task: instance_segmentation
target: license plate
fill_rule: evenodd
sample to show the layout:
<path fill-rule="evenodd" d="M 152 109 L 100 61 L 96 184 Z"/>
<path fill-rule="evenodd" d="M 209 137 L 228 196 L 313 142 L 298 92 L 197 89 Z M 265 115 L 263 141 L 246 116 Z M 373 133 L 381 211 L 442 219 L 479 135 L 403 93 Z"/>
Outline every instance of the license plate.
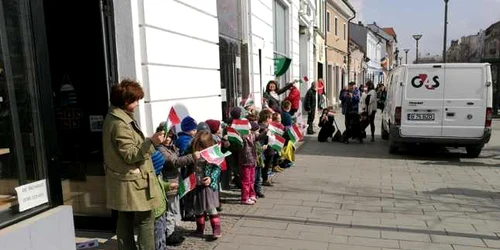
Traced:
<path fill-rule="evenodd" d="M 407 118 L 408 118 L 409 121 L 434 121 L 435 119 L 435 114 L 431 113 L 410 113 Z"/>

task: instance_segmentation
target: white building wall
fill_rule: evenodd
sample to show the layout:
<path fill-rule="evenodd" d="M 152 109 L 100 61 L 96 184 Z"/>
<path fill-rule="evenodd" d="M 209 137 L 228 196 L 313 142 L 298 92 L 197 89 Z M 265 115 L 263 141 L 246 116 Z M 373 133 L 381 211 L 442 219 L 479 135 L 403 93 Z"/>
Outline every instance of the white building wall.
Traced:
<path fill-rule="evenodd" d="M 115 22 L 117 33 L 117 47 L 124 51 L 133 51 L 133 57 L 118 58 L 119 72 L 120 77 L 133 77 L 142 83 L 145 91 L 145 97 L 139 108 L 138 116 L 142 129 L 150 135 L 159 123 L 166 120 L 169 110 L 173 105 L 181 118 L 189 114 L 197 121 L 222 118 L 219 61 L 218 31 L 217 10 L 216 0 L 172 0 L 168 1 L 160 0 L 114 0 L 115 8 L 123 10 L 115 13 Z M 124 31 L 132 31 L 133 41 L 128 40 L 126 36 L 118 36 Z M 200 23 L 204 24 L 202 29 Z"/>
<path fill-rule="evenodd" d="M 370 60 L 367 64 L 368 68 L 367 69 L 367 77 L 372 75 L 376 76 L 374 78 L 374 83 L 377 84 L 379 78 L 379 74 L 382 70 L 380 63 L 381 58 L 382 54 L 382 46 L 380 42 L 379 44 L 377 37 L 373 34 L 370 32 L 368 32 L 367 39 L 367 55 L 370 59 Z"/>
<path fill-rule="evenodd" d="M 256 105 L 260 107 L 262 93 L 268 81 L 277 79 L 274 75 L 274 21 L 273 10 L 274 0 L 248 0 L 248 9 L 249 15 L 248 34 L 243 34 L 248 36 L 249 45 L 249 53 L 250 75 L 250 91 L 253 95 Z M 279 0 L 287 9 L 288 18 L 287 23 L 287 47 L 288 51 L 287 56 L 292 59 L 292 63 L 287 73 L 289 81 L 303 78 L 300 74 L 300 61 L 299 20 L 300 0 Z M 313 56 L 313 51 L 314 39 L 311 37 L 308 42 L 308 77 L 312 80 L 315 78 L 314 71 L 315 60 Z M 259 76 L 259 61 L 258 52 L 260 48 L 262 51 L 262 87 Z M 312 24 L 309 28 L 310 34 L 314 34 Z M 281 86 L 287 84 L 280 79 Z M 314 15 L 314 8 L 311 13 Z"/>

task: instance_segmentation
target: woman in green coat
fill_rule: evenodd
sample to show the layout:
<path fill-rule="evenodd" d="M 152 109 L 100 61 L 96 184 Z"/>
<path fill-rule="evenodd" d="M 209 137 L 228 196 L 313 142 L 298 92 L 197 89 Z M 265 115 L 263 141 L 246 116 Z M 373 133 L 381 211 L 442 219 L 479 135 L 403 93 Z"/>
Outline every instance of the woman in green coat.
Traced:
<path fill-rule="evenodd" d="M 124 80 L 118 84 L 112 87 L 110 97 L 111 107 L 104 121 L 103 128 L 103 148 L 106 178 L 106 191 L 107 207 L 118 211 L 117 233 L 118 245 L 118 250 L 135 250 L 134 229 L 138 230 L 138 245 L 140 250 L 149 250 L 154 249 L 154 217 L 151 211 L 159 205 L 163 196 L 159 193 L 156 176 L 153 167 L 151 156 L 155 151 L 155 147 L 164 141 L 164 131 L 156 133 L 150 138 L 145 138 L 133 117 L 133 112 L 138 105 L 138 101 L 144 97 L 144 93 L 139 83 L 131 80 Z"/>

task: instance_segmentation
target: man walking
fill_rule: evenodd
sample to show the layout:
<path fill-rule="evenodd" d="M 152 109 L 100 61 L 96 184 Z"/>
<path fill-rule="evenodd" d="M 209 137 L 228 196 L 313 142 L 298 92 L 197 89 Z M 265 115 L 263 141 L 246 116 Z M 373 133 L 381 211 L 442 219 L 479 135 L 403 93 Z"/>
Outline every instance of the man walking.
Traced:
<path fill-rule="evenodd" d="M 307 113 L 308 111 L 308 118 L 307 123 L 308 125 L 307 134 L 314 134 L 313 123 L 315 118 L 316 108 L 316 84 L 317 83 L 313 82 L 310 88 L 307 92 L 305 97 L 304 108 Z"/>
<path fill-rule="evenodd" d="M 360 96 L 359 89 L 355 88 L 355 83 L 353 82 L 349 82 L 348 85 L 348 89 L 343 91 L 340 95 L 340 99 L 342 103 L 342 113 L 344 114 L 345 118 L 345 123 L 346 129 L 347 129 L 349 122 L 350 117 L 354 114 L 358 114 L 359 112 L 359 106 Z"/>

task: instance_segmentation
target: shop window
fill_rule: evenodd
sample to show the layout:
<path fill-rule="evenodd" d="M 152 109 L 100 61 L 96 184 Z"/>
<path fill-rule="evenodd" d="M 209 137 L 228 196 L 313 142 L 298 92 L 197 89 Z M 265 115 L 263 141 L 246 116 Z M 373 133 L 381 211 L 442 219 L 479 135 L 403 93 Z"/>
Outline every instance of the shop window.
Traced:
<path fill-rule="evenodd" d="M 41 209 L 47 208 L 48 202 L 48 180 L 46 180 L 45 161 L 39 113 L 39 105 L 37 97 L 37 87 L 34 75 L 32 40 L 32 30 L 30 26 L 28 1 L 8 0 L 0 0 L 0 115 L 0 229 L 20 217 L 26 216 Z"/>

